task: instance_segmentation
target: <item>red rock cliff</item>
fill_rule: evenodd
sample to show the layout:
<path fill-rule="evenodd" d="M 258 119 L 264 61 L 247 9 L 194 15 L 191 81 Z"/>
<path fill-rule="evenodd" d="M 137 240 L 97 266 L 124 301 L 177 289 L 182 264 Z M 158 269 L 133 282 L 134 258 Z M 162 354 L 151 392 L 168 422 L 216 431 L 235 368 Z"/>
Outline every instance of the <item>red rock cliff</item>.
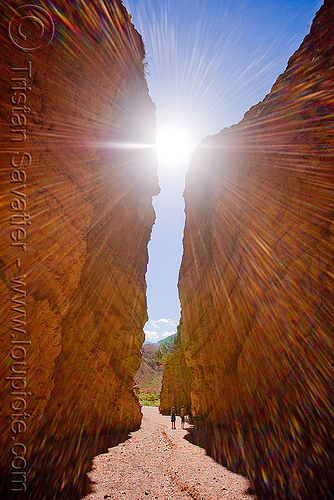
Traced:
<path fill-rule="evenodd" d="M 14 469 L 21 474 L 18 488 L 24 489 L 24 473 L 35 485 L 28 498 L 38 498 L 37 490 L 41 490 L 43 459 L 50 464 L 52 480 L 59 480 L 62 486 L 75 477 L 65 468 L 77 458 L 98 451 L 98 436 L 117 431 L 138 428 L 141 420 L 140 406 L 133 392 L 133 378 L 139 366 L 144 324 L 147 318 L 145 273 L 147 264 L 147 247 L 154 218 L 151 199 L 158 191 L 154 149 L 123 148 L 124 144 L 153 144 L 155 134 L 154 106 L 149 97 L 143 66 L 144 46 L 122 4 L 119 0 L 79 2 L 57 0 L 48 4 L 35 1 L 33 7 L 23 7 L 21 2 L 11 2 L 12 8 L 2 6 L 4 49 L 1 56 L 1 126 L 2 148 L 1 190 L 4 195 L 1 202 L 1 334 L 1 387 L 2 407 L 0 423 L 4 446 L 1 451 L 4 477 L 13 479 L 12 445 L 20 440 L 25 447 L 14 449 L 22 458 L 15 460 Z M 60 492 L 52 489 L 48 483 L 48 498 L 62 498 Z M 30 415 L 19 424 L 22 410 Z M 63 498 L 75 498 L 73 490 Z M 68 439 L 77 440 L 72 448 Z"/>
<path fill-rule="evenodd" d="M 213 434 L 207 445 L 229 459 L 231 447 L 223 445 L 226 433 L 236 432 L 237 449 L 232 450 L 244 459 L 246 470 L 260 498 L 291 499 L 330 498 L 332 489 L 333 437 L 331 433 L 333 418 L 333 267 L 334 93 L 334 3 L 328 0 L 317 14 L 310 32 L 264 100 L 250 110 L 239 124 L 204 140 L 194 156 L 186 182 L 185 197 L 186 221 L 184 239 L 184 254 L 180 273 L 179 288 L 182 307 L 181 338 L 187 364 L 193 377 L 191 399 L 197 415 L 208 426 L 216 426 L 222 432 Z"/>

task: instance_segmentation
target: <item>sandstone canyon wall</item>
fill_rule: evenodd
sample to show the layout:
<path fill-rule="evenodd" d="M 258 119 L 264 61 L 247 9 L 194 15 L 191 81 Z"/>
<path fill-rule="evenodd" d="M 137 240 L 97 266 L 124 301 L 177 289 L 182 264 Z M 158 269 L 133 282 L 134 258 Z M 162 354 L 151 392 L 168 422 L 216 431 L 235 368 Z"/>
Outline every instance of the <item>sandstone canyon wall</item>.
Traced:
<path fill-rule="evenodd" d="M 188 415 L 191 410 L 191 406 L 190 393 L 192 385 L 192 380 L 190 371 L 187 367 L 184 352 L 182 348 L 180 328 L 173 343 L 171 351 L 166 357 L 164 365 L 163 380 L 162 389 L 160 395 L 160 405 L 159 409 L 162 414 L 169 415 L 173 406 L 175 406 L 178 416 L 183 405 L 184 406 Z"/>
<path fill-rule="evenodd" d="M 191 402 L 199 418 L 206 426 L 208 450 L 229 464 L 237 454 L 243 459 L 245 470 L 260 498 L 299 499 L 332 498 L 333 486 L 333 276 L 334 98 L 334 2 L 327 0 L 315 18 L 310 31 L 265 99 L 250 110 L 239 124 L 205 139 L 195 153 L 187 176 L 185 193 L 186 219 L 184 238 L 184 254 L 180 272 L 179 287 L 182 308 L 181 339 L 187 365 L 192 377 Z M 163 381 L 165 387 L 171 383 L 166 374 Z M 233 435 L 234 445 L 229 444 L 228 435 Z"/>
<path fill-rule="evenodd" d="M 22 2 L 11 1 L 11 7 L 2 5 L 1 106 L 2 165 L 1 170 L 1 373 L 1 455 L 2 475 L 19 491 L 28 486 L 28 499 L 43 498 L 43 488 L 47 489 L 47 498 L 76 498 L 75 490 L 85 469 L 84 460 L 110 444 L 110 434 L 140 427 L 141 415 L 137 397 L 133 393 L 133 378 L 138 369 L 146 319 L 145 275 L 147 263 L 147 246 L 155 216 L 151 198 L 159 192 L 156 170 L 156 159 L 152 148 L 126 148 L 125 144 L 152 144 L 155 140 L 155 108 L 148 95 L 143 59 L 145 55 L 142 40 L 131 23 L 130 17 L 119 0 L 79 2 L 56 0 L 48 3 L 35 2 L 33 7 L 22 6 Z"/>

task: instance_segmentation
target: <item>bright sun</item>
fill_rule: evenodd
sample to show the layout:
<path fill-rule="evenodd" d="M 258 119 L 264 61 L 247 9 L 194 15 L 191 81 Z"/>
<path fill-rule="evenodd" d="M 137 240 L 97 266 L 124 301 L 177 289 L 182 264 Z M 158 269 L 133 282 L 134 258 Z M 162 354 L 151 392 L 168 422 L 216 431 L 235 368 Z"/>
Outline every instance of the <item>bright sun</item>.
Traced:
<path fill-rule="evenodd" d="M 189 161 L 193 150 L 193 146 L 191 143 L 189 135 L 185 129 L 174 126 L 169 126 L 158 131 L 156 145 L 159 164 L 170 167 L 174 167 L 185 163 Z"/>

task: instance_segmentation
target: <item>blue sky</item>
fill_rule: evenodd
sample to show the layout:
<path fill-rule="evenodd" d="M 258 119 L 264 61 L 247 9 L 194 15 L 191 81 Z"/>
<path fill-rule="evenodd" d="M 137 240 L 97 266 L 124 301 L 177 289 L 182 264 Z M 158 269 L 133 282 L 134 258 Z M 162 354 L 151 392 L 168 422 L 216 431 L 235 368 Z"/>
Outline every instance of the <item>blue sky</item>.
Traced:
<path fill-rule="evenodd" d="M 132 21 L 143 38 L 146 47 L 147 77 L 150 94 L 157 108 L 157 130 L 172 124 L 183 127 L 189 133 L 194 144 L 198 144 L 202 138 L 240 121 L 247 110 L 265 97 L 280 74 L 285 70 L 288 60 L 308 33 L 315 14 L 322 5 L 323 1 L 261 0 L 122 0 L 132 17 Z M 159 173 L 161 192 L 153 201 L 157 217 L 149 247 L 149 264 L 146 278 L 149 320 L 144 329 L 147 340 L 155 342 L 175 331 L 181 315 L 177 289 L 178 274 L 182 255 L 182 243 L 184 220 L 184 207 L 182 195 L 184 188 L 184 177 L 189 165 L 185 163 L 172 168 L 160 164 Z"/>

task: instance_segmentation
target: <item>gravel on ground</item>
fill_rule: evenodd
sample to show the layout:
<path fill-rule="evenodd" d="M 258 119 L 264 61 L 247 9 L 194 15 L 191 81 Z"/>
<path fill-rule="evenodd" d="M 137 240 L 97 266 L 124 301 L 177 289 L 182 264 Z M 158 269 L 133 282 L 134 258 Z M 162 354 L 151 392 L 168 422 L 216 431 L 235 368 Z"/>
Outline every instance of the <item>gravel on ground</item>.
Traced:
<path fill-rule="evenodd" d="M 253 500 L 255 496 L 245 493 L 250 485 L 247 479 L 240 475 L 233 473 L 207 456 L 205 450 L 183 439 L 190 425 L 185 424 L 185 430 L 181 429 L 180 418 L 177 418 L 177 426 L 175 430 L 171 429 L 170 417 L 160 415 L 156 407 L 142 407 L 143 417 L 141 429 L 130 434 L 130 438 L 124 442 L 112 448 L 106 453 L 95 457 L 92 470 L 89 474 L 93 492 L 81 500 L 100 500 L 104 499 L 119 500 L 190 500 Z"/>

